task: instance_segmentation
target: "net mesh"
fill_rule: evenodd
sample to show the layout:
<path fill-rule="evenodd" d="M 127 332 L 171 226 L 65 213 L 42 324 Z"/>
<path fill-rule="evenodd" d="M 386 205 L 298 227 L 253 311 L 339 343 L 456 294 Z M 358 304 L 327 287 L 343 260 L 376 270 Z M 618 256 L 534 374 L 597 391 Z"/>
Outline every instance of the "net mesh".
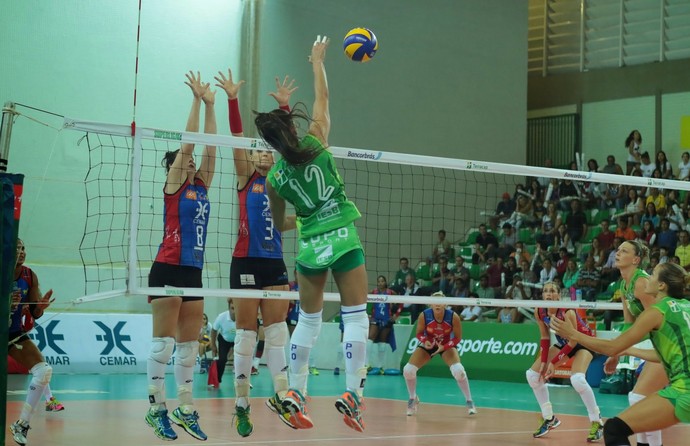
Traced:
<path fill-rule="evenodd" d="M 544 199 L 553 201 L 564 224 L 568 220 L 570 200 L 561 189 L 558 181 L 573 181 L 575 193 L 581 200 L 588 235 L 566 247 L 580 270 L 603 220 L 611 221 L 615 230 L 616 218 L 626 210 L 605 197 L 609 188 L 627 187 L 645 198 L 654 187 L 666 192 L 689 189 L 687 182 L 542 168 L 331 147 L 348 194 L 363 214 L 356 224 L 364 246 L 370 287 L 374 289 L 378 275 L 385 275 L 391 282 L 402 256 L 408 258 L 412 268 L 421 271 L 427 257 L 439 247 L 438 232 L 443 229 L 450 244 L 443 251 L 452 269 L 456 256 L 462 257 L 471 274 L 465 285 L 468 291 L 475 291 L 491 263 L 487 257 L 478 257 L 475 242 L 480 224 L 487 224 L 501 244 L 504 236 L 501 226 L 506 220 L 515 226 L 511 249 L 496 251 L 490 256 L 520 259 L 514 249 L 517 245 L 535 260 L 542 229 L 541 212 L 529 217 L 511 213 L 497 218 L 497 205 L 506 193 L 511 198 L 533 201 L 537 210 Z M 108 132 L 93 125 L 72 123 L 71 128 L 85 131 L 90 155 L 90 168 L 85 180 L 88 207 L 83 241 L 80 248 L 86 275 L 86 295 L 121 289 L 145 291 L 148 273 L 162 237 L 165 170 L 161 163 L 165 152 L 178 149 L 180 141 L 217 145 L 216 175 L 209 193 L 211 208 L 205 256 L 204 288 L 233 294 L 229 288 L 229 267 L 236 240 L 239 210 L 232 147 L 250 150 L 263 145 L 256 139 L 139 129 L 140 138 L 131 138 L 124 129 Z M 296 249 L 295 231 L 283 234 L 284 256 L 288 269 L 292 271 Z M 512 271 L 501 275 L 500 284 L 493 283 L 498 298 L 511 283 Z M 545 187 L 537 194 L 533 188 L 538 177 L 555 183 L 553 189 Z M 429 292 L 438 288 L 438 282 L 417 276 L 418 282 Z M 531 261 L 533 281 L 537 283 L 542 262 Z M 438 272 L 440 257 L 436 257 L 429 266 L 432 276 Z M 551 253 L 555 265 L 559 260 L 557 243 Z M 598 293 L 611 291 L 603 279 Z M 453 282 L 442 291 L 454 295 Z M 136 232 L 135 248 L 130 248 L 130 237 Z M 336 291 L 334 283 L 330 282 L 326 291 Z M 533 296 L 539 296 L 539 286 L 535 284 Z M 669 204 L 669 217 L 676 213 Z"/>

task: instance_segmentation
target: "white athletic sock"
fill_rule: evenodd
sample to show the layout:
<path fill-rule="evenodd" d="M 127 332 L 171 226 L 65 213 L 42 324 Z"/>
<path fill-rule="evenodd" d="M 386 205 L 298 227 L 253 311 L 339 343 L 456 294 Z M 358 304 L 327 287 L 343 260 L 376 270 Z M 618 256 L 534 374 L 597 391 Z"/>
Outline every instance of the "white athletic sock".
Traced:
<path fill-rule="evenodd" d="M 320 332 L 322 321 L 322 311 L 315 313 L 306 313 L 302 310 L 300 310 L 299 320 L 291 338 L 289 376 L 290 386 L 306 394 L 307 386 L 309 356 L 315 340 Z"/>
<path fill-rule="evenodd" d="M 22 408 L 19 419 L 29 422 L 34 411 L 39 402 L 42 398 L 45 388 L 48 383 L 37 377 L 38 372 L 44 370 L 48 370 L 48 380 L 50 379 L 50 375 L 52 372 L 48 367 L 45 362 L 40 362 L 31 368 L 30 372 L 33 375 L 28 388 L 26 401 Z"/>
<path fill-rule="evenodd" d="M 628 397 L 629 403 L 631 406 L 644 399 L 646 396 L 633 392 L 629 392 Z M 647 433 L 642 432 L 636 434 L 636 443 L 650 444 L 647 438 Z"/>
<path fill-rule="evenodd" d="M 385 362 L 386 351 L 388 347 L 388 344 L 382 342 L 378 344 L 378 358 L 377 367 L 381 368 L 382 369 L 384 368 Z"/>
<path fill-rule="evenodd" d="M 46 400 L 46 402 L 50 402 L 53 397 L 53 395 L 49 385 L 46 385 L 44 392 L 44 396 Z"/>
<path fill-rule="evenodd" d="M 587 383 L 586 378 L 584 373 L 574 373 L 570 378 L 572 386 L 580 396 L 587 410 L 589 419 L 592 422 L 601 421 L 600 412 L 591 386 Z"/>
<path fill-rule="evenodd" d="M 472 401 L 472 397 L 468 380 L 467 375 L 464 368 L 461 363 L 456 363 L 450 366 L 450 370 L 452 375 L 455 379 L 467 402 Z"/>
<path fill-rule="evenodd" d="M 532 389 L 541 409 L 543 418 L 547 420 L 553 418 L 553 410 L 549 398 L 549 392 L 543 380 L 541 380 L 539 373 L 536 372 L 529 368 L 526 373 L 527 380 Z"/>
<path fill-rule="evenodd" d="M 366 355 L 368 328 L 368 318 L 366 312 L 366 304 L 352 306 L 341 306 L 341 312 L 343 320 L 344 329 L 343 334 L 343 350 L 345 358 L 346 380 L 346 385 L 347 389 L 355 392 L 361 397 L 363 393 L 367 370 L 365 365 L 366 359 Z"/>
<path fill-rule="evenodd" d="M 417 375 L 418 367 L 408 363 L 403 367 L 403 373 L 408 391 L 409 397 L 410 399 L 414 399 L 417 396 L 416 393 Z"/>

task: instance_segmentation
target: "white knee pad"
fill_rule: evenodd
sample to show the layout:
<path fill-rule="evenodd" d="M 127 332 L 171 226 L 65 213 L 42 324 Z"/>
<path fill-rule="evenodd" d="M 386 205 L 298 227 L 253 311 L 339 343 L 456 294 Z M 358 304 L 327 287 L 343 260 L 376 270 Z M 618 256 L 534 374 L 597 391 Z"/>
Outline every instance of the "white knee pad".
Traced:
<path fill-rule="evenodd" d="M 450 366 L 451 375 L 458 381 L 466 380 L 467 378 L 466 372 L 462 364 L 460 363 L 456 363 Z"/>
<path fill-rule="evenodd" d="M 413 365 L 409 363 L 408 363 L 404 366 L 403 371 L 403 375 L 405 379 L 410 379 L 415 378 L 418 370 L 418 367 Z"/>
<path fill-rule="evenodd" d="M 526 372 L 526 377 L 527 381 L 532 388 L 534 388 L 544 383 L 540 381 L 540 374 L 529 368 Z"/>
<path fill-rule="evenodd" d="M 645 398 L 645 395 L 637 394 L 639 393 L 629 392 L 628 397 L 629 403 L 631 406 L 639 402 Z"/>
<path fill-rule="evenodd" d="M 189 342 L 178 343 L 176 344 L 175 357 L 175 362 L 182 366 L 189 367 L 193 367 L 195 364 L 198 351 L 198 341 L 187 341 Z"/>
<path fill-rule="evenodd" d="M 343 342 L 358 342 L 367 343 L 369 327 L 369 320 L 366 311 L 366 305 L 362 305 L 361 311 L 343 313 L 342 317 L 344 330 L 343 331 Z"/>
<path fill-rule="evenodd" d="M 574 373 L 570 378 L 571 384 L 574 389 L 579 393 L 586 391 L 590 387 L 586 380 L 585 373 Z"/>
<path fill-rule="evenodd" d="M 32 367 L 30 372 L 33 376 L 32 380 L 41 385 L 46 385 L 50 382 L 52 375 L 52 367 L 45 362 L 41 362 Z"/>
<path fill-rule="evenodd" d="M 279 322 L 264 328 L 264 334 L 266 346 L 268 348 L 274 347 L 275 348 L 284 348 L 288 340 L 289 336 L 289 332 L 288 327 L 286 322 Z"/>
<path fill-rule="evenodd" d="M 312 348 L 315 344 L 320 332 L 322 325 L 322 311 L 315 313 L 306 313 L 301 310 L 297 326 L 293 332 L 291 339 L 291 344 L 307 348 Z"/>
<path fill-rule="evenodd" d="M 162 364 L 167 364 L 172 356 L 173 351 L 174 347 L 174 338 L 170 337 L 154 337 L 151 344 L 150 351 L 149 355 L 150 359 Z"/>
<path fill-rule="evenodd" d="M 254 331 L 241 329 L 237 329 L 236 332 L 234 350 L 235 354 L 248 357 L 253 357 L 257 341 L 257 333 Z"/>

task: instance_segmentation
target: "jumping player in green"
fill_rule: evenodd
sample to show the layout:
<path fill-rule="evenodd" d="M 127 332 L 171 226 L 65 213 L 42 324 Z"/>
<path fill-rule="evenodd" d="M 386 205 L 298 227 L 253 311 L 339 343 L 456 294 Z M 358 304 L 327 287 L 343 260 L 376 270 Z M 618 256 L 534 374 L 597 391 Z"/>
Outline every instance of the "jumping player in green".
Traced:
<path fill-rule="evenodd" d="M 669 262 L 657 266 L 647 283 L 645 291 L 656 295 L 655 303 L 640 314 L 630 328 L 615 339 L 605 340 L 582 335 L 567 324 L 555 319 L 551 320 L 551 327 L 561 336 L 577 342 L 588 348 L 609 355 L 629 354 L 653 362 L 661 362 L 670 381 L 669 386 L 645 398 L 628 408 L 619 415 L 606 421 L 604 428 L 604 437 L 606 446 L 631 445 L 628 437 L 634 433 L 658 430 L 671 426 L 679 422 L 690 423 L 690 302 L 684 298 L 684 292 L 690 283 L 690 275 L 678 265 Z M 643 339 L 648 333 L 655 350 L 644 350 L 631 346 Z"/>
<path fill-rule="evenodd" d="M 360 432 L 365 428 L 361 415 L 364 408 L 362 400 L 366 372 L 365 363 L 369 321 L 366 313 L 367 283 L 363 249 L 353 222 L 362 216 L 354 204 L 346 196 L 343 182 L 337 171 L 333 157 L 327 149 L 330 128 L 329 97 L 324 61 L 329 39 L 318 36 L 312 47 L 310 59 L 314 75 L 315 99 L 311 117 L 296 108 L 289 112 L 277 109 L 267 113 L 257 113 L 255 123 L 260 135 L 267 144 L 281 154 L 282 158 L 272 167 L 267 176 L 267 191 L 274 223 L 279 230 L 289 229 L 291 218 L 285 215 L 286 202 L 292 203 L 296 211 L 298 238 L 297 273 L 301 306 L 298 323 L 291 337 L 290 352 L 290 390 L 283 400 L 283 407 L 291 412 L 291 424 L 299 428 L 310 428 L 314 425 L 307 413 L 305 398 L 309 356 L 319 334 L 322 322 L 323 296 L 329 268 L 332 272 L 341 297 L 341 312 L 344 325 L 343 349 L 346 360 L 346 391 L 335 403 L 346 425 Z M 297 134 L 297 120 L 308 122 L 308 132 L 304 137 Z"/>

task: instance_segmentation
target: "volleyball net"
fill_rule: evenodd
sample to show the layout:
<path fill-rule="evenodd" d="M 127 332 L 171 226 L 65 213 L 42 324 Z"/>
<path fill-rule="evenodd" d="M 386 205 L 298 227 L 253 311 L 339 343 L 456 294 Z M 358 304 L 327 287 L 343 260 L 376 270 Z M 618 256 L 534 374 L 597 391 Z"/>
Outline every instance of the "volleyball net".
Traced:
<path fill-rule="evenodd" d="M 338 147 L 331 147 L 348 195 L 360 209 L 363 217 L 355 223 L 364 246 L 370 286 L 375 287 L 377 275 L 385 275 L 391 282 L 401 257 L 408 258 L 412 269 L 420 271 L 438 243 L 437 234 L 443 229 L 450 244 L 442 250 L 451 269 L 460 256 L 472 274 L 466 286 L 471 291 L 479 286 L 480 278 L 487 271 L 489 259 L 477 257 L 474 243 L 480 224 L 486 224 L 500 240 L 505 222 L 511 224 L 520 248 L 534 256 L 542 227 L 540 219 L 518 213 L 501 217 L 496 215 L 497 204 L 506 192 L 511 198 L 526 197 L 538 205 L 557 196 L 558 180 L 570 180 L 575 182 L 576 197 L 560 197 L 560 205 L 578 197 L 584 203 L 589 196 L 593 208 L 583 207 L 591 233 L 573 246 L 572 256 L 580 268 L 601 220 L 611 220 L 614 230 L 617 217 L 626 211 L 612 203 L 600 206 L 606 185 L 627 186 L 643 193 L 651 188 L 684 191 L 690 186 L 687 182 L 556 169 Z M 85 180 L 87 212 L 80 250 L 85 273 L 85 296 L 76 301 L 83 302 L 121 295 L 199 295 L 199 289 L 171 288 L 150 288 L 146 285 L 149 270 L 163 236 L 163 190 L 166 174 L 161 162 L 165 152 L 178 149 L 181 143 L 217 146 L 216 176 L 209 192 L 211 210 L 206 243 L 203 295 L 209 297 L 249 297 L 295 299 L 296 293 L 272 291 L 229 289 L 229 268 L 238 229 L 239 208 L 232 147 L 246 150 L 265 149 L 262 139 L 139 128 L 132 138 L 130 126 L 65 119 L 64 128 L 83 133 L 89 153 L 89 170 Z M 486 298 L 425 297 L 423 302 L 462 305 L 533 307 L 535 302 Z M 540 306 L 619 309 L 620 304 L 603 301 L 578 301 L 572 302 L 540 302 Z M 292 231 L 283 234 L 284 258 L 292 277 L 297 235 Z M 419 296 L 386 296 L 371 294 L 370 301 L 419 303 Z M 529 184 L 538 178 L 557 180 L 555 186 L 544 187 L 540 197 L 531 194 Z M 328 285 L 325 300 L 338 301 L 333 282 Z M 424 290 L 434 290 L 435 282 L 416 277 Z M 426 265 L 432 275 L 439 270 L 439 257 Z M 515 257 L 515 249 L 500 252 L 494 257 Z M 541 283 L 524 281 L 538 295 Z M 500 286 L 504 291 L 509 285 L 503 276 Z"/>

